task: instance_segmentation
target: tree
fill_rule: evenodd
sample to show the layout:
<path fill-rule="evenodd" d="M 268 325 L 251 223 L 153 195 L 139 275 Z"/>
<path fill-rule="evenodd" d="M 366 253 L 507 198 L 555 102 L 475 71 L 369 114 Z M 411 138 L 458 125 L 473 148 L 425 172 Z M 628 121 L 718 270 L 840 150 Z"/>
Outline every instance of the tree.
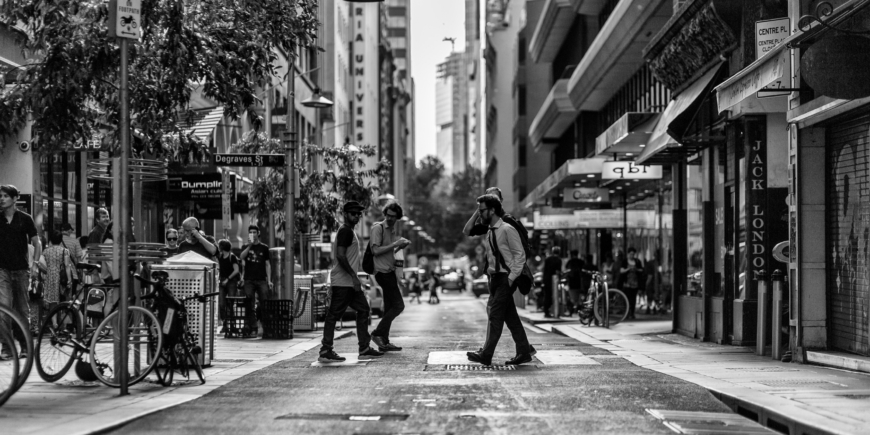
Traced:
<path fill-rule="evenodd" d="M 198 86 L 202 93 L 225 108 L 225 115 L 237 119 L 258 101 L 255 91 L 275 77 L 279 51 L 294 57 L 298 47 L 313 47 L 317 28 L 316 0 L 263 1 L 233 0 L 211 1 L 149 0 L 142 2 L 141 40 L 131 46 L 129 57 L 131 127 L 140 133 L 149 148 L 164 149 L 164 135 L 177 131 L 176 122 L 179 111 L 188 111 L 191 96 Z M 20 44 L 30 63 L 6 75 L 15 86 L 0 96 L 0 136 L 10 137 L 23 126 L 29 111 L 33 117 L 34 143 L 45 152 L 62 151 L 68 144 L 89 139 L 93 131 L 108 130 L 112 144 L 120 142 L 117 127 L 119 123 L 118 71 L 119 45 L 107 35 L 108 4 L 102 0 L 5 0 L 0 6 L 0 16 L 7 25 L 24 30 Z M 255 127 L 261 121 L 250 112 Z"/>
<path fill-rule="evenodd" d="M 357 146 L 361 151 L 351 151 L 345 147 L 325 147 L 303 144 L 301 160 L 294 165 L 299 172 L 299 198 L 295 199 L 295 227 L 299 233 L 304 229 L 314 232 L 324 231 L 333 232 L 339 228 L 339 218 L 344 201 L 355 200 L 367 208 L 374 203 L 381 183 L 387 178 L 391 164 L 383 158 L 374 168 L 366 169 L 362 157 L 375 155 L 376 149 L 372 146 Z M 285 168 L 271 168 L 265 177 L 255 180 L 249 199 L 253 218 L 263 211 L 275 213 L 276 225 L 281 226 L 285 220 L 285 196 L 284 192 Z M 251 131 L 245 134 L 239 142 L 231 147 L 231 152 L 271 154 L 283 154 L 284 145 L 280 140 L 267 138 L 265 134 Z M 314 160 L 322 160 L 323 169 L 312 170 Z"/>

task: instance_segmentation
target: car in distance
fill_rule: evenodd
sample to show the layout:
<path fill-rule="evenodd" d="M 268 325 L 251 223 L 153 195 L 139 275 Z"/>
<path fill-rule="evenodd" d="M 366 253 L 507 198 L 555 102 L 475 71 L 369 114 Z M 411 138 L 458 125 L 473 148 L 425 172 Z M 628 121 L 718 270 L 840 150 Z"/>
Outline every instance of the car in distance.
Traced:
<path fill-rule="evenodd" d="M 489 293 L 489 284 L 488 279 L 486 275 L 482 275 L 472 281 L 472 291 L 476 298 L 478 298 L 482 295 Z"/>
<path fill-rule="evenodd" d="M 448 290 L 452 290 L 461 292 L 465 290 L 465 284 L 464 273 L 458 269 L 453 269 L 445 273 L 440 278 L 440 284 L 443 292 L 447 292 Z"/>

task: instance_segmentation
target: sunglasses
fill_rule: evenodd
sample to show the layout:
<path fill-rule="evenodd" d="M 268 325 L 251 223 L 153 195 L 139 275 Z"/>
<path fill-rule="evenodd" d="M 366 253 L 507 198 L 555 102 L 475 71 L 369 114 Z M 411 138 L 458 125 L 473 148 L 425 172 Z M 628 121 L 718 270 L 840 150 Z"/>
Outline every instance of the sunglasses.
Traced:
<path fill-rule="evenodd" d="M 348 215 L 353 216 L 361 216 L 362 214 L 362 212 L 348 212 Z"/>
<path fill-rule="evenodd" d="M 167 237 L 167 240 L 170 241 L 177 241 L 178 239 L 178 237 Z"/>

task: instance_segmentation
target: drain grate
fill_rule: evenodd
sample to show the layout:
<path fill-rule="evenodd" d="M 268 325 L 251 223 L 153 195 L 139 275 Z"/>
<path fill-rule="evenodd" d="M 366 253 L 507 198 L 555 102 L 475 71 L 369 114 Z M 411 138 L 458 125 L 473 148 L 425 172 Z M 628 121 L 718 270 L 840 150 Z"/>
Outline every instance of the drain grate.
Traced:
<path fill-rule="evenodd" d="M 277 420 L 331 420 L 354 421 L 403 421 L 409 418 L 409 414 L 332 414 L 310 413 L 302 413 L 298 414 L 289 414 L 280 416 L 275 418 Z"/>
<path fill-rule="evenodd" d="M 870 399 L 870 395 L 850 394 L 846 395 L 843 395 L 839 397 L 844 397 L 849 399 L 858 400 L 863 400 Z"/>
<path fill-rule="evenodd" d="M 571 347 L 580 346 L 580 344 L 578 343 L 543 343 L 539 344 L 533 344 L 532 346 L 553 347 Z"/>
<path fill-rule="evenodd" d="M 446 366 L 446 370 L 451 371 L 515 371 L 517 366 L 511 365 L 498 365 L 486 366 L 480 365 L 458 364 L 451 364 Z"/>
<path fill-rule="evenodd" d="M 211 362 L 214 363 L 244 363 L 254 361 L 253 359 L 212 359 Z"/>
<path fill-rule="evenodd" d="M 800 371 L 797 369 L 786 368 L 776 367 L 735 367 L 731 368 L 725 368 L 728 370 L 738 371 L 753 372 L 793 372 Z"/>
<path fill-rule="evenodd" d="M 790 380 L 775 380 L 759 381 L 760 384 L 769 386 L 774 387 L 798 385 L 817 385 L 830 386 L 832 385 L 842 387 L 847 387 L 847 385 L 841 384 L 835 382 L 819 379 L 794 379 Z"/>

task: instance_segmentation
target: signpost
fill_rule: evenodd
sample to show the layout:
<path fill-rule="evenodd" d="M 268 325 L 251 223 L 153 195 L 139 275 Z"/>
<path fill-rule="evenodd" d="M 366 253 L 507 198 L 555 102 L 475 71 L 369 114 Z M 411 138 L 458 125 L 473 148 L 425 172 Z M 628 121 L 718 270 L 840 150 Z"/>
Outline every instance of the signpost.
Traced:
<path fill-rule="evenodd" d="M 756 37 L 756 59 L 760 59 L 782 41 L 790 35 L 790 18 L 781 18 L 778 19 L 758 21 L 755 23 Z M 784 96 L 789 95 L 790 91 L 771 91 L 778 88 L 790 88 L 791 66 L 783 57 L 782 68 L 782 76 L 757 92 L 757 98 Z"/>
<path fill-rule="evenodd" d="M 238 167 L 284 167 L 286 163 L 285 155 L 279 154 L 214 154 L 214 165 L 221 167 L 233 166 Z"/>
<path fill-rule="evenodd" d="M 128 160 L 130 156 L 129 125 L 128 62 L 128 40 L 139 40 L 141 17 L 141 0 L 109 0 L 109 37 L 117 37 L 120 48 L 119 96 L 120 102 L 120 153 L 114 161 L 117 162 L 118 188 L 114 189 L 115 203 L 119 204 L 116 220 L 118 235 L 114 238 L 119 242 L 115 264 L 120 272 L 120 283 L 118 329 L 119 333 L 115 348 L 117 356 L 115 366 L 121 396 L 128 395 L 128 328 L 128 298 L 130 282 L 127 236 L 130 230 L 130 212 L 127 199 L 129 193 L 130 179 L 128 175 Z"/>

